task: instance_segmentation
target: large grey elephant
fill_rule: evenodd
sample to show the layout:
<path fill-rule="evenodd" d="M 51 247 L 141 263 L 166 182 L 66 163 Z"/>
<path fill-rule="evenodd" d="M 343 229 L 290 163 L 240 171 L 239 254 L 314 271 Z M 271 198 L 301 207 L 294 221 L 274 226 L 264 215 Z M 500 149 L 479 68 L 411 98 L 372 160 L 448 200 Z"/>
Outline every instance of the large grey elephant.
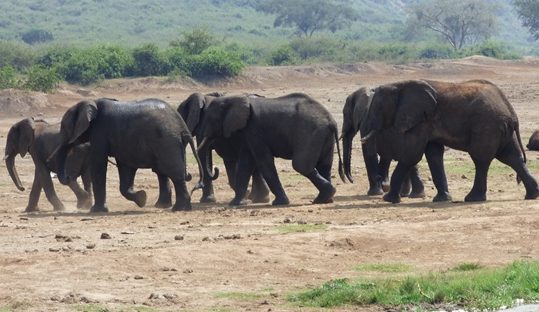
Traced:
<path fill-rule="evenodd" d="M 235 176 L 239 155 L 243 141 L 235 137 L 229 138 L 221 137 L 215 139 L 211 147 L 209 146 L 210 151 L 200 151 L 199 156 L 203 155 L 207 156 L 202 159 L 206 171 L 205 175 L 203 193 L 200 202 L 216 202 L 212 180 L 218 177 L 218 169 L 215 170 L 216 175 L 210 171 L 213 166 L 211 148 L 213 148 L 219 156 L 223 159 L 229 183 L 233 190 L 236 188 Z M 217 97 L 224 96 L 222 93 L 215 92 L 210 94 L 193 93 L 184 101 L 179 106 L 177 110 L 186 122 L 187 126 L 199 144 L 203 141 L 203 136 L 200 125 L 210 102 Z M 252 175 L 252 188 L 248 198 L 255 203 L 262 203 L 269 202 L 269 190 L 266 183 L 260 173 L 255 169 Z M 261 97 L 252 95 L 252 97 Z"/>
<path fill-rule="evenodd" d="M 43 188 L 47 198 L 52 205 L 55 211 L 63 211 L 65 207 L 56 194 L 51 177 L 51 172 L 57 173 L 56 162 L 47 160 L 61 141 L 60 124 L 50 124 L 43 120 L 31 118 L 26 118 L 13 125 L 9 130 L 6 143 L 4 159 L 9 173 L 14 183 L 21 192 L 25 190 L 21 182 L 15 166 L 15 155 L 25 156 L 29 152 L 35 166 L 34 180 L 25 212 L 37 211 L 39 198 Z M 77 197 L 77 208 L 91 208 L 91 183 L 89 161 L 89 144 L 74 145 L 71 153 L 66 156 L 66 170 L 73 178 L 68 185 Z M 81 188 L 76 180 L 80 175 L 85 189 Z"/>
<path fill-rule="evenodd" d="M 313 203 L 331 203 L 336 190 L 331 183 L 331 172 L 335 143 L 339 154 L 339 172 L 344 182 L 340 150 L 338 144 L 338 132 L 336 122 L 324 106 L 305 94 L 295 93 L 277 98 L 254 98 L 246 96 L 232 96 L 213 99 L 208 105 L 201 126 L 204 139 L 199 147 L 199 151 L 216 139 L 225 138 L 242 140 L 244 143 L 239 154 L 236 176 L 235 196 L 230 205 L 245 205 L 244 199 L 249 178 L 256 167 L 261 172 L 275 198 L 272 205 L 285 205 L 290 203 L 280 182 L 274 162 L 274 157 L 291 159 L 293 168 L 311 181 L 320 192 Z"/>
<path fill-rule="evenodd" d="M 58 176 L 63 184 L 69 183 L 73 177 L 69 176 L 65 170 L 65 160 L 73 145 L 86 142 L 91 142 L 90 159 L 95 202 L 90 212 L 108 212 L 105 195 L 106 184 L 107 162 L 109 156 L 115 157 L 120 179 L 120 192 L 127 199 L 133 201 L 142 208 L 146 202 L 146 194 L 144 190 L 136 191 L 132 188 L 137 168 L 150 168 L 157 173 L 161 185 L 167 185 L 168 177 L 173 181 L 176 195 L 176 201 L 172 210 L 191 210 L 190 195 L 186 187 L 186 161 L 185 148 L 187 144 L 191 146 L 199 167 L 200 179 L 195 189 L 202 187 L 203 172 L 201 163 L 196 153 L 192 137 L 183 119 L 168 103 L 157 99 L 150 99 L 134 102 L 119 102 L 109 99 L 100 99 L 95 101 L 82 101 L 69 109 L 63 116 L 60 129 L 63 139 L 57 152 Z"/>
<path fill-rule="evenodd" d="M 353 182 L 351 171 L 352 142 L 361 127 L 366 121 L 367 114 L 372 98 L 372 91 L 366 87 L 362 87 L 347 97 L 343 110 L 343 124 L 342 128 L 344 167 L 344 172 L 349 181 Z M 391 138 L 386 138 L 383 130 L 377 134 L 377 138 L 371 140 L 362 146 L 362 151 L 369 182 L 369 189 L 367 193 L 370 196 L 383 194 L 383 191 L 389 189 L 388 176 L 389 168 L 391 161 L 393 142 Z M 414 165 L 405 179 L 401 189 L 400 195 L 405 197 L 416 198 L 421 198 L 425 196 L 423 184 L 419 176 L 417 166 Z M 367 133 L 359 133 L 364 136 Z"/>
<path fill-rule="evenodd" d="M 517 175 L 517 180 L 522 180 L 526 190 L 526 199 L 536 199 L 539 195 L 539 190 L 537 182 L 527 169 L 525 152 L 520 137 L 518 118 L 513 108 L 501 90 L 493 84 L 484 80 L 475 80 L 457 83 L 421 80 L 410 80 L 380 86 L 375 91 L 364 128 L 362 142 L 366 142 L 374 137 L 380 131 L 391 131 L 394 144 L 394 158 L 399 162 L 391 177 L 390 190 L 383 199 L 395 203 L 400 202 L 399 189 L 405 175 L 413 165 L 418 164 L 424 152 L 438 193 L 434 201 L 450 200 L 443 162 L 444 146 L 468 152 L 475 165 L 475 176 L 473 188 L 465 197 L 465 201 L 486 201 L 487 174 L 491 161 L 495 158 L 513 168 Z"/>

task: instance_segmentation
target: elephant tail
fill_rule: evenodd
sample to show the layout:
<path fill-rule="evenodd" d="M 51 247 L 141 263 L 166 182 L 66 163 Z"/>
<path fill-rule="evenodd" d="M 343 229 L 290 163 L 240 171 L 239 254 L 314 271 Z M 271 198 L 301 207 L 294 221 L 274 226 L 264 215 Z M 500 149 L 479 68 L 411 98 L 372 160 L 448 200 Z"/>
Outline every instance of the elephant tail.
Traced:
<path fill-rule="evenodd" d="M 523 156 L 524 162 L 525 164 L 527 161 L 527 159 L 524 147 L 523 147 L 520 133 L 519 128 L 519 126 L 518 119 L 515 125 L 515 130 L 517 138 L 517 140 Z M 522 181 L 520 176 L 517 173 L 517 184 L 520 184 L 521 180 Z"/>
<path fill-rule="evenodd" d="M 334 127 L 333 130 L 335 141 L 337 147 L 337 151 L 339 159 L 338 169 L 339 175 L 342 181 L 346 183 L 347 183 L 344 172 L 343 165 L 340 148 L 339 142 L 338 131 L 336 127 Z"/>
<path fill-rule="evenodd" d="M 194 145 L 194 141 L 191 135 L 184 135 L 184 140 L 187 141 L 190 146 L 194 156 L 197 162 L 199 170 L 199 180 L 195 186 L 191 191 L 191 195 L 195 190 L 204 188 L 204 182 L 203 184 L 204 174 L 204 170 L 196 149 Z M 187 166 L 187 164 L 184 165 Z"/>

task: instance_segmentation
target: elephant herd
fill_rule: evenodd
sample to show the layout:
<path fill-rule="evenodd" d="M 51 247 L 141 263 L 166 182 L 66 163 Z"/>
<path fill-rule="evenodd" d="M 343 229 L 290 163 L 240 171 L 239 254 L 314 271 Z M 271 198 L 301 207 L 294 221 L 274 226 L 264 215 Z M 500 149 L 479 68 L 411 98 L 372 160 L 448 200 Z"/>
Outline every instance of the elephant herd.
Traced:
<path fill-rule="evenodd" d="M 275 98 L 267 98 L 254 94 L 229 96 L 219 93 L 193 93 L 174 110 L 169 104 L 158 99 L 127 102 L 106 98 L 82 101 L 67 110 L 58 126 L 32 118 L 24 119 L 12 126 L 8 133 L 4 158 L 9 174 L 19 190 L 24 190 L 14 163 L 15 156 L 30 153 L 35 165 L 35 175 L 26 212 L 36 211 L 42 188 L 55 211 L 65 209 L 54 190 L 50 172 L 57 172 L 58 180 L 71 188 L 77 197 L 77 208 L 91 208 L 90 212 L 107 212 L 106 186 L 109 157 L 113 157 L 119 174 L 121 195 L 141 207 L 146 204 L 146 191 L 133 189 L 137 168 L 150 168 L 158 176 L 159 196 L 155 206 L 176 211 L 191 209 L 191 194 L 197 189 L 202 189 L 201 202 L 216 202 L 212 181 L 219 176 L 219 168 L 213 168 L 212 150 L 223 159 L 230 187 L 235 193 L 229 205 L 236 206 L 268 202 L 270 190 L 274 196 L 273 205 L 288 205 L 289 200 L 279 178 L 274 161 L 275 157 L 291 160 L 293 169 L 311 181 L 318 191 L 313 203 L 332 203 L 336 189 L 331 181 L 334 150 L 337 149 L 339 177 L 343 180 L 353 182 L 351 170 L 352 140 L 359 131 L 361 136 L 362 150 L 369 183 L 368 195 L 382 195 L 385 201 L 399 203 L 402 197 L 421 198 L 426 196 L 417 165 L 425 154 L 437 194 L 432 201 L 451 201 L 443 160 L 446 147 L 468 152 L 475 166 L 475 177 L 472 189 L 465 197 L 465 201 L 486 201 L 487 172 L 494 157 L 511 167 L 526 190 L 525 199 L 539 198 L 539 188 L 537 182 L 527 169 L 525 152 L 521 142 L 518 118 L 513 108 L 499 88 L 486 80 L 474 80 L 458 83 L 423 80 L 407 80 L 379 86 L 375 89 L 361 88 L 348 96 L 344 105 L 342 130 L 343 154 L 341 158 L 337 123 L 326 108 L 308 95 L 295 93 Z M 186 149 L 189 145 L 198 164 L 199 180 L 190 193 L 185 183 L 192 178 L 187 170 Z M 527 145 L 530 150 L 539 148 L 539 132 L 535 132 Z M 389 181 L 389 167 L 393 159 L 397 164 Z M 174 187 L 176 201 L 172 204 L 171 181 Z M 78 177 L 82 178 L 84 189 L 78 185 Z M 253 185 L 248 193 L 249 180 Z"/>

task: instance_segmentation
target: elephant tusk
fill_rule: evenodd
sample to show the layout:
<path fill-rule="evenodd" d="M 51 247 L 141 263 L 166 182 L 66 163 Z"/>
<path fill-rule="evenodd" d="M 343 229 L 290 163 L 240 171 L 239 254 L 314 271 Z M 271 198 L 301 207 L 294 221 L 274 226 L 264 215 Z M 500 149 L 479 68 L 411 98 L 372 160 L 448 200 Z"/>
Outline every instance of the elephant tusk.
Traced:
<path fill-rule="evenodd" d="M 3 161 L 6 161 L 9 157 L 9 155 L 5 155 L 3 158 Z"/>
<path fill-rule="evenodd" d="M 361 138 L 361 143 L 364 144 L 376 134 L 376 131 L 375 130 L 371 130 L 366 136 Z"/>
<path fill-rule="evenodd" d="M 206 136 L 202 141 L 200 145 L 197 148 L 197 153 L 204 148 L 204 146 L 208 145 L 209 144 L 208 142 L 209 140 Z"/>

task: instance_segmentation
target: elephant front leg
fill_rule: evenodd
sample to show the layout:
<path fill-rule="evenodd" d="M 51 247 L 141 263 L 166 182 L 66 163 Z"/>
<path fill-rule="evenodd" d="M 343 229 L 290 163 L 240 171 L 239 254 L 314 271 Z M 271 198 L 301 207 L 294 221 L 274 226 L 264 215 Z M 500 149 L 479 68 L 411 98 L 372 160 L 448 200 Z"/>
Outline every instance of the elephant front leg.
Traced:
<path fill-rule="evenodd" d="M 381 180 L 379 176 L 379 165 L 378 158 L 377 154 L 369 151 L 367 145 L 365 144 L 362 149 L 363 156 L 369 182 L 369 189 L 367 193 L 368 196 L 382 195 L 384 192 L 382 188 Z"/>
<path fill-rule="evenodd" d="M 471 202 L 486 201 L 487 181 L 487 177 L 488 171 L 491 161 L 492 160 L 481 160 L 473 158 L 472 159 L 474 162 L 476 171 L 475 173 L 474 184 L 471 191 L 466 195 L 465 200 L 467 202 Z"/>
<path fill-rule="evenodd" d="M 54 211 L 64 211 L 65 207 L 56 194 L 49 170 L 44 168 L 39 168 L 37 173 L 41 182 L 43 189 L 48 200 L 52 204 Z"/>
<path fill-rule="evenodd" d="M 448 189 L 447 179 L 445 173 L 444 163 L 443 162 L 444 146 L 441 144 L 431 142 L 426 146 L 425 154 L 431 174 L 433 182 L 437 190 L 437 195 L 433 198 L 433 202 L 440 202 L 449 201 L 452 199 Z"/>
<path fill-rule="evenodd" d="M 411 184 L 411 192 L 408 197 L 411 198 L 425 198 L 424 185 L 419 175 L 418 166 L 416 165 L 414 166 L 413 166 L 409 173 L 409 177 Z"/>
<path fill-rule="evenodd" d="M 25 208 L 25 212 L 34 212 L 39 210 L 37 205 L 40 197 L 41 189 L 42 191 L 42 186 L 37 170 L 36 170 L 32 186 L 29 197 L 29 201 L 27 207 Z"/>
<path fill-rule="evenodd" d="M 235 206 L 247 205 L 246 196 L 247 190 L 250 177 L 254 169 L 255 165 L 254 159 L 247 148 L 242 148 L 239 154 L 238 160 L 235 169 L 230 170 L 227 166 L 227 171 L 234 177 L 228 180 L 234 190 L 235 196 L 228 205 Z"/>
<path fill-rule="evenodd" d="M 259 169 L 255 169 L 252 174 L 252 183 L 251 192 L 248 198 L 254 203 L 266 203 L 270 201 L 269 194 L 269 189 L 267 184 L 258 170 Z"/>
<path fill-rule="evenodd" d="M 206 174 L 203 181 L 204 185 L 202 191 L 202 195 L 200 199 L 200 203 L 215 203 L 216 201 L 213 184 L 213 178 Z M 199 157 L 208 170 L 208 172 L 212 172 L 213 168 L 213 154 L 211 148 L 210 150 L 199 153 Z M 205 154 L 207 158 L 203 157 Z M 226 167 L 226 162 L 225 165 Z"/>
<path fill-rule="evenodd" d="M 157 202 L 153 205 L 157 208 L 168 208 L 172 206 L 172 198 L 171 185 L 168 177 L 162 174 L 157 173 L 158 180 L 159 186 L 159 196 Z"/>
<path fill-rule="evenodd" d="M 395 203 L 400 203 L 401 199 L 400 196 L 400 192 L 403 181 L 406 177 L 410 170 L 413 165 L 405 164 L 403 162 L 399 161 L 391 177 L 390 186 L 389 192 L 383 196 L 383 200 L 388 202 Z"/>
<path fill-rule="evenodd" d="M 93 213 L 97 213 L 108 212 L 108 208 L 106 204 L 106 188 L 107 166 L 107 157 L 105 152 L 101 153 L 95 153 L 99 156 L 92 155 L 91 162 L 91 173 L 92 185 L 94 193 L 94 204 L 89 212 Z M 104 157 L 100 155 L 105 155 Z"/>
<path fill-rule="evenodd" d="M 120 182 L 120 191 L 123 196 L 127 199 L 136 203 L 140 207 L 144 207 L 147 199 L 146 192 L 142 190 L 138 191 L 134 191 L 133 187 L 135 175 L 138 168 L 129 167 L 119 162 L 117 164 L 119 174 Z"/>
<path fill-rule="evenodd" d="M 73 180 L 68 184 L 69 188 L 73 191 L 77 198 L 77 208 L 82 209 L 90 209 L 91 205 L 91 195 L 86 191 L 82 189 L 76 180 Z"/>

